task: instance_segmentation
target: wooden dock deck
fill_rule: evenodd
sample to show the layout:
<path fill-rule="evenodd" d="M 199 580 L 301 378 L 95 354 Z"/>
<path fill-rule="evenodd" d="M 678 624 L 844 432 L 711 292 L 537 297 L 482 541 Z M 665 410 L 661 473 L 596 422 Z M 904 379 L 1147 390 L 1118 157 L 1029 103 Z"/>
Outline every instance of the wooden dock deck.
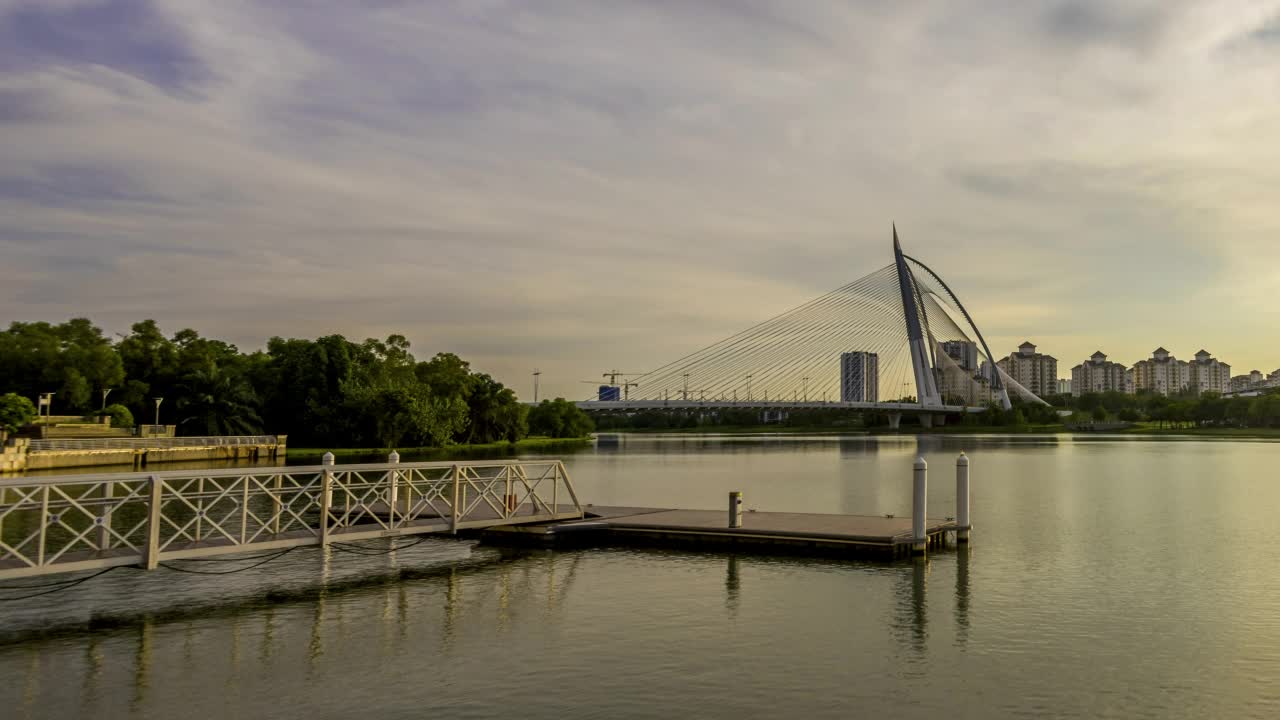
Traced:
<path fill-rule="evenodd" d="M 609 543 L 750 549 L 754 551 L 877 555 L 883 557 L 900 557 L 911 553 L 911 518 L 858 515 L 770 512 L 744 512 L 742 528 L 729 528 L 725 511 L 627 507 L 587 506 L 585 519 L 487 529 L 481 536 L 489 542 L 548 545 Z M 927 524 L 928 548 L 943 547 L 947 533 L 958 529 L 953 520 L 930 518 Z"/>

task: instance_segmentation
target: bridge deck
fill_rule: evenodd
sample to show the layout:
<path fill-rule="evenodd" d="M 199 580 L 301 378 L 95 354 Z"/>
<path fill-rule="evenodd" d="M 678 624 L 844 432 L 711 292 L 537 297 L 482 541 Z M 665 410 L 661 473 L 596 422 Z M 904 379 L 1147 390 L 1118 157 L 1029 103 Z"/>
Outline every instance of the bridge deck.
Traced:
<path fill-rule="evenodd" d="M 549 544 L 571 539 L 576 542 L 595 539 L 617 542 L 719 547 L 746 547 L 760 550 L 815 551 L 857 554 L 904 555 L 910 552 L 911 518 L 858 515 L 774 512 L 748 512 L 744 514 L 742 528 L 728 528 L 726 511 L 650 508 L 589 506 L 584 520 L 491 529 L 484 534 L 491 541 L 535 542 Z M 941 545 L 946 532 L 956 530 L 954 521 L 931 517 L 926 524 L 930 546 Z"/>

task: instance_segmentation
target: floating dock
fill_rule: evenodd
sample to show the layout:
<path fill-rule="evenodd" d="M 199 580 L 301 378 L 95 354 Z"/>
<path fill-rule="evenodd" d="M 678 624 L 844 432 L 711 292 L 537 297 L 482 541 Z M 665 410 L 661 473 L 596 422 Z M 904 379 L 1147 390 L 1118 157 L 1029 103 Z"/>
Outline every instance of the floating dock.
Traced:
<path fill-rule="evenodd" d="M 723 549 L 747 549 L 758 552 L 813 553 L 844 555 L 871 555 L 889 558 L 909 556 L 913 548 L 912 517 L 774 512 L 744 512 L 741 527 L 727 527 L 725 511 L 628 507 L 588 506 L 582 520 L 488 528 L 481 533 L 482 540 L 496 544 L 520 544 L 552 547 L 603 544 L 625 544 L 659 546 L 709 547 Z M 959 528 L 953 520 L 929 518 L 926 525 L 927 546 L 931 549 L 945 546 L 948 533 L 955 533 Z"/>
<path fill-rule="evenodd" d="M 921 554 L 946 545 L 949 534 L 960 544 L 969 541 L 968 460 L 962 453 L 956 463 L 956 519 L 926 517 L 927 467 L 923 457 L 914 462 L 911 517 L 744 511 L 742 492 L 729 492 L 727 511 L 582 505 L 562 461 L 551 459 L 401 464 L 394 451 L 385 463 L 336 466 L 330 453 L 319 466 L 21 477 L 0 480 L 0 580 L 47 574 L 100 570 L 129 565 L 152 570 L 167 561 L 367 540 L 437 533 L 476 535 L 492 543 L 557 545 L 645 544 L 805 554 L 874 555 L 889 558 Z"/>

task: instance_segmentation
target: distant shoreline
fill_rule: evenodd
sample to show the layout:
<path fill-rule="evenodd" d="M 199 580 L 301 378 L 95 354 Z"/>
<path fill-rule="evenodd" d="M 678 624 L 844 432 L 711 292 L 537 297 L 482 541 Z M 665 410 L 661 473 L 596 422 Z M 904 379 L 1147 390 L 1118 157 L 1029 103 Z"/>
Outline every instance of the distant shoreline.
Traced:
<path fill-rule="evenodd" d="M 403 447 L 394 449 L 401 455 L 419 457 L 439 456 L 443 459 L 460 456 L 475 455 L 500 455 L 508 452 L 512 454 L 522 450 L 543 450 L 566 449 L 584 446 L 592 441 L 591 437 L 575 438 L 558 438 L 536 437 L 523 439 L 514 443 L 500 442 L 477 444 L 461 444 L 442 447 Z M 367 457 L 382 459 L 392 450 L 384 448 L 297 448 L 289 447 L 287 457 L 294 459 L 315 457 L 319 458 L 329 451 L 337 458 Z"/>
<path fill-rule="evenodd" d="M 1160 428 L 1138 422 L 1133 428 L 1095 433 L 1068 430 L 1064 425 L 974 426 L 957 425 L 928 429 L 912 426 L 893 431 L 886 427 L 847 429 L 824 427 L 811 427 L 781 428 L 774 426 L 745 426 L 648 429 L 623 429 L 599 431 L 595 434 L 651 434 L 794 435 L 798 434 L 817 435 L 929 435 L 1000 434 L 1015 435 L 1038 434 L 1071 435 L 1075 436 L 1106 435 L 1213 437 L 1247 439 L 1280 439 L 1280 428 Z"/>

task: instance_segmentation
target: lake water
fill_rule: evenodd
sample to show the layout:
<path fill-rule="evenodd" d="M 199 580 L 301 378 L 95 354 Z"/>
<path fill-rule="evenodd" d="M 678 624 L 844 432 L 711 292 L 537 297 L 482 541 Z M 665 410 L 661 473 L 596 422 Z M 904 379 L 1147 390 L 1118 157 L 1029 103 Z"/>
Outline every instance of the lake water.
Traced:
<path fill-rule="evenodd" d="M 0 604 L 0 705 L 6 718 L 91 717 L 389 718 L 960 717 L 1280 718 L 1280 548 L 1275 535 L 1280 504 L 1280 444 L 1267 442 L 1055 437 L 772 437 L 606 436 L 593 448 L 565 459 L 584 503 L 721 508 L 729 490 L 743 490 L 748 508 L 813 512 L 910 514 L 910 462 L 920 453 L 930 462 L 930 515 L 954 515 L 954 458 L 962 448 L 971 457 L 974 542 L 970 550 L 935 552 L 925 561 L 888 563 L 648 550 L 505 551 L 442 538 L 374 558 L 302 549 L 266 566 L 226 577 L 120 571 L 37 601 Z M 93 615 L 102 628 L 74 630 Z"/>

